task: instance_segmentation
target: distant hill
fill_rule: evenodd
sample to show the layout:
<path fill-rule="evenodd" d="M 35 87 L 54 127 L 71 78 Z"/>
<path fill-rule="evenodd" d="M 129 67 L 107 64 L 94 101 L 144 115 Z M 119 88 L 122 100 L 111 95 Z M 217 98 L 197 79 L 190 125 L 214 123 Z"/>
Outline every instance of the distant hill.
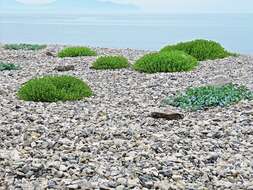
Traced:
<path fill-rule="evenodd" d="M 33 13 L 37 12 L 41 13 L 45 12 L 46 13 L 59 13 L 57 12 L 64 13 L 99 13 L 97 12 L 106 13 L 111 13 L 115 12 L 117 13 L 122 12 L 137 11 L 138 9 L 137 7 L 130 5 L 122 5 L 109 2 L 103 2 L 96 0 L 58 0 L 52 3 L 45 5 L 26 5 L 18 2 L 14 0 L 0 0 L 0 12 L 3 13 L 9 12 L 18 13 Z"/>

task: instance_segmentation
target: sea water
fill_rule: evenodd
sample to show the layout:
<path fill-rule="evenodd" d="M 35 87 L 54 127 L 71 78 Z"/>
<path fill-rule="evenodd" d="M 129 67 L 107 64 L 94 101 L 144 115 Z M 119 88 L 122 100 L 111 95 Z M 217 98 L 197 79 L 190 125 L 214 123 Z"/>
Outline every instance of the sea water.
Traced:
<path fill-rule="evenodd" d="M 180 41 L 184 41 L 203 38 L 218 41 L 231 51 L 249 54 L 253 54 L 253 14 L 182 14 L 160 15 L 140 15 L 136 14 L 132 15 L 86 14 L 74 14 L 70 15 L 58 14 L 0 14 L 0 43 L 30 43 L 61 44 L 84 45 L 97 47 L 126 48 L 158 50 L 165 45 L 176 43 Z"/>

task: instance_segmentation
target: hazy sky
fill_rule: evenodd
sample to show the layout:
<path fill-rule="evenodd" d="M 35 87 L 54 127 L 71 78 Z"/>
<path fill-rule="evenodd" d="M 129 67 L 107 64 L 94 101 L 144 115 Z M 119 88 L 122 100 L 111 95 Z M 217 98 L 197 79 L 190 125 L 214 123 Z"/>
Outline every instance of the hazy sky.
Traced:
<path fill-rule="evenodd" d="M 118 12 L 122 11 L 133 12 L 148 12 L 169 13 L 173 13 L 177 12 L 182 13 L 195 13 L 204 12 L 208 13 L 213 12 L 233 12 L 246 13 L 253 12 L 253 0 L 0 0 L 0 12 L 13 12 L 17 11 L 28 12 L 30 11 L 35 12 L 37 11 L 42 12 L 52 11 L 59 12 L 85 12 L 98 12 L 102 11 L 107 12 Z"/>

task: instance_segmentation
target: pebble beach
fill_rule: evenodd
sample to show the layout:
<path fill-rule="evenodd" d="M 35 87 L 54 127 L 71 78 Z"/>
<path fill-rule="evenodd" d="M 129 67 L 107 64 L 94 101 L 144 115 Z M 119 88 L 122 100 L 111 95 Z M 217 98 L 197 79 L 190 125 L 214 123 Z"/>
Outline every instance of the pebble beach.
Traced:
<path fill-rule="evenodd" d="M 37 51 L 7 50 L 0 46 L 0 61 L 7 63 L 13 63 L 20 66 L 20 70 L 6 71 L 0 71 L 0 189 L 21 190 L 62 189 L 81 189 L 126 190 L 130 189 L 195 190 L 227 189 L 232 190 L 253 190 L 253 101 L 243 101 L 225 108 L 211 108 L 207 110 L 191 112 L 168 106 L 170 110 L 183 114 L 185 118 L 178 120 L 155 119 L 150 116 L 150 112 L 161 107 L 164 99 L 190 87 L 194 87 L 232 83 L 244 85 L 253 91 L 253 56 L 243 55 L 218 60 L 206 61 L 201 62 L 198 68 L 190 72 L 146 74 L 137 72 L 130 68 L 117 70 L 96 70 L 89 68 L 96 57 L 57 58 L 57 52 L 64 47 L 60 45 L 50 45 L 45 49 Z M 27 102 L 18 99 L 16 94 L 22 84 L 33 78 L 47 75 L 69 75 L 77 77 L 88 83 L 95 95 L 82 101 L 49 103 Z M 123 55 L 132 63 L 137 59 L 150 51 L 127 49 L 93 48 L 99 55 Z M 59 72 L 54 67 L 61 66 L 74 66 L 74 70 Z"/>

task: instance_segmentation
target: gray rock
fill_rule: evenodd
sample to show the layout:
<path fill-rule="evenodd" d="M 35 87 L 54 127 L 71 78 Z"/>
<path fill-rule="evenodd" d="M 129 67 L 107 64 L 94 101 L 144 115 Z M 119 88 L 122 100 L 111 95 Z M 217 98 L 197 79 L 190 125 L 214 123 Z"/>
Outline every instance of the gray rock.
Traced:
<path fill-rule="evenodd" d="M 75 70 L 73 69 L 75 69 L 74 65 L 67 65 L 63 66 L 58 66 L 53 69 L 60 72 Z"/>
<path fill-rule="evenodd" d="M 168 120 L 177 120 L 182 119 L 184 118 L 183 114 L 177 113 L 178 112 L 174 112 L 168 109 L 160 109 L 162 108 L 158 109 L 152 112 L 150 116 L 156 119 L 160 119 L 160 118 Z"/>
<path fill-rule="evenodd" d="M 55 56 L 52 52 L 48 51 L 46 51 L 45 54 L 47 56 L 55 57 Z"/>

